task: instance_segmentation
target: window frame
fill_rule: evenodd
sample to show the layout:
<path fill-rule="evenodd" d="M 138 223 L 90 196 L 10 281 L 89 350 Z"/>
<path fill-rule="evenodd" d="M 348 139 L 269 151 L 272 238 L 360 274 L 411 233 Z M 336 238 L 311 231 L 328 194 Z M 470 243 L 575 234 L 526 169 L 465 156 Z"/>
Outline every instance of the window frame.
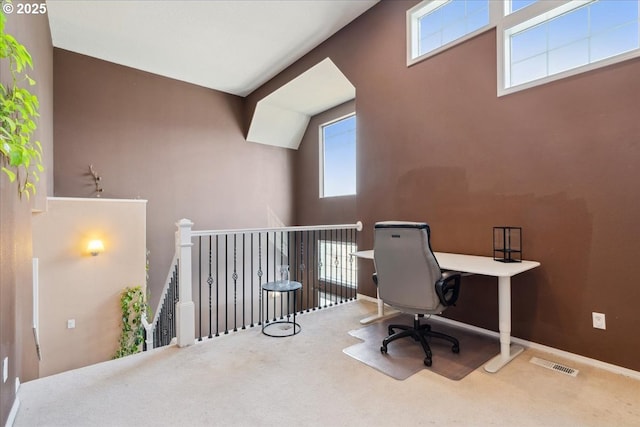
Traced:
<path fill-rule="evenodd" d="M 459 38 L 421 55 L 417 55 L 419 51 L 419 44 L 418 21 L 425 15 L 454 0 L 424 0 L 419 3 L 407 11 L 406 16 L 406 54 L 407 66 L 411 66 L 422 61 L 438 54 L 494 28 L 502 14 L 502 4 L 499 2 L 488 0 L 489 16 L 489 23 L 482 27 Z"/>
<path fill-rule="evenodd" d="M 424 0 L 406 11 L 406 55 L 407 67 L 414 65 L 492 29 L 496 27 L 497 89 L 497 96 L 499 97 L 531 88 L 604 67 L 640 57 L 640 45 L 638 48 L 557 73 L 516 85 L 507 87 L 510 77 L 511 36 L 549 21 L 563 14 L 594 2 L 607 0 L 540 0 L 511 12 L 512 0 L 489 0 L 489 24 L 466 35 L 422 55 L 413 57 L 419 52 L 419 28 L 418 21 L 427 13 L 431 12 L 453 0 Z M 640 0 L 636 0 L 639 5 L 640 11 Z"/>
<path fill-rule="evenodd" d="M 510 79 L 510 58 L 511 52 L 510 39 L 513 35 L 549 21 L 563 14 L 568 13 L 598 0 L 545 0 L 530 5 L 503 17 L 497 25 L 497 93 L 498 97 L 510 94 L 597 69 L 635 58 L 640 56 L 640 48 L 587 64 L 551 75 L 513 86 L 507 87 L 507 83 Z"/>
<path fill-rule="evenodd" d="M 326 196 L 324 193 L 325 169 L 325 152 L 324 129 L 326 127 L 351 117 L 356 117 L 356 133 L 357 131 L 357 120 L 356 113 L 354 110 L 353 112 L 346 114 L 326 122 L 322 123 L 318 126 L 319 136 L 318 135 L 319 145 L 318 143 L 319 151 L 319 199 L 342 197 L 351 197 L 357 195 L 357 173 L 356 176 L 355 188 L 354 193 L 337 195 L 330 195 Z M 355 143 L 356 145 L 356 161 L 353 167 L 357 172 L 357 134 Z"/>
<path fill-rule="evenodd" d="M 513 13 L 516 13 L 533 5 L 534 3 L 524 6 L 521 8 L 514 11 L 513 8 L 513 0 L 505 0 L 503 1 L 504 5 L 504 16 L 507 16 Z"/>

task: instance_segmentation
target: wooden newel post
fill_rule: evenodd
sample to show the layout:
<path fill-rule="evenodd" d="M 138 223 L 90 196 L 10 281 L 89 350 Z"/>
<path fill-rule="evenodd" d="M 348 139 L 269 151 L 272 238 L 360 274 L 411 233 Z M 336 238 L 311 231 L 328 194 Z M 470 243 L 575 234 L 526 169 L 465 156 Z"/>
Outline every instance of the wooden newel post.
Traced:
<path fill-rule="evenodd" d="M 191 230 L 193 223 L 189 220 L 183 218 L 176 224 L 178 228 L 176 235 L 176 248 L 179 255 L 179 271 L 178 275 L 179 285 L 179 298 L 176 304 L 176 325 L 177 343 L 179 347 L 183 347 L 191 345 L 195 343 L 195 311 L 194 304 L 192 300 L 192 283 L 191 260 L 191 253 L 193 244 L 191 241 Z"/>

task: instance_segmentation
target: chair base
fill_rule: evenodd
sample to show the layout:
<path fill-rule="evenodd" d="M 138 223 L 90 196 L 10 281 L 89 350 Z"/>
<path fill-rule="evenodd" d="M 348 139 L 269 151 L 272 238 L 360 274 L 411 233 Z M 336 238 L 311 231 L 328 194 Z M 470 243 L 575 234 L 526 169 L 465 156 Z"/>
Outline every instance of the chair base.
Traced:
<path fill-rule="evenodd" d="M 413 326 L 393 324 L 388 327 L 388 331 L 389 335 L 383 341 L 380 350 L 383 354 L 387 354 L 387 348 L 388 344 L 400 338 L 411 337 L 416 341 L 420 342 L 425 353 L 424 365 L 428 366 L 432 366 L 432 353 L 429 345 L 427 341 L 427 337 L 432 337 L 444 339 L 452 343 L 452 353 L 459 353 L 459 341 L 454 337 L 438 332 L 431 330 L 430 325 L 426 324 L 420 325 L 420 318 L 423 315 L 415 315 Z M 395 332 L 396 329 L 401 331 Z"/>

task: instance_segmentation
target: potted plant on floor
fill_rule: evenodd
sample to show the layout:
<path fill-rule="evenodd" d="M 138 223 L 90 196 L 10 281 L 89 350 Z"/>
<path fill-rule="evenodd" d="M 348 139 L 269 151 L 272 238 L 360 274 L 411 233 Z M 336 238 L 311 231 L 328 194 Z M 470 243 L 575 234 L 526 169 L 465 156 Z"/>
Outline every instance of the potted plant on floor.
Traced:
<path fill-rule="evenodd" d="M 143 291 L 140 286 L 132 287 L 128 287 L 122 292 L 120 300 L 120 305 L 122 313 L 122 329 L 119 341 L 119 347 L 114 356 L 114 359 L 137 353 L 141 351 L 144 340 L 144 329 L 142 319 L 146 311 L 146 304 Z"/>

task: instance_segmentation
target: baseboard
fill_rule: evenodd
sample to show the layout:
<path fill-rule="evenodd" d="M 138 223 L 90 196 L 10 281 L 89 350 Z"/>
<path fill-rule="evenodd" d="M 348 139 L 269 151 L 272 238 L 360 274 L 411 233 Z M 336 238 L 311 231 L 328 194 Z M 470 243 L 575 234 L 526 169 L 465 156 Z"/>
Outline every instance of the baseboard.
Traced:
<path fill-rule="evenodd" d="M 357 299 L 360 300 L 368 301 L 376 304 L 378 303 L 378 299 L 377 298 L 362 294 L 358 293 L 357 295 Z"/>
<path fill-rule="evenodd" d="M 513 336 L 510 341 L 521 346 L 548 353 L 570 360 L 590 366 L 635 379 L 640 381 L 640 372 L 576 354 L 519 338 Z M 478 327 L 454 320 L 438 316 L 432 316 L 431 319 L 489 336 L 494 337 L 499 339 L 499 333 L 494 331 Z"/>
<path fill-rule="evenodd" d="M 16 396 L 10 412 L 6 422 L 5 427 L 12 427 L 14 422 L 17 415 L 20 404 L 20 399 Z"/>

